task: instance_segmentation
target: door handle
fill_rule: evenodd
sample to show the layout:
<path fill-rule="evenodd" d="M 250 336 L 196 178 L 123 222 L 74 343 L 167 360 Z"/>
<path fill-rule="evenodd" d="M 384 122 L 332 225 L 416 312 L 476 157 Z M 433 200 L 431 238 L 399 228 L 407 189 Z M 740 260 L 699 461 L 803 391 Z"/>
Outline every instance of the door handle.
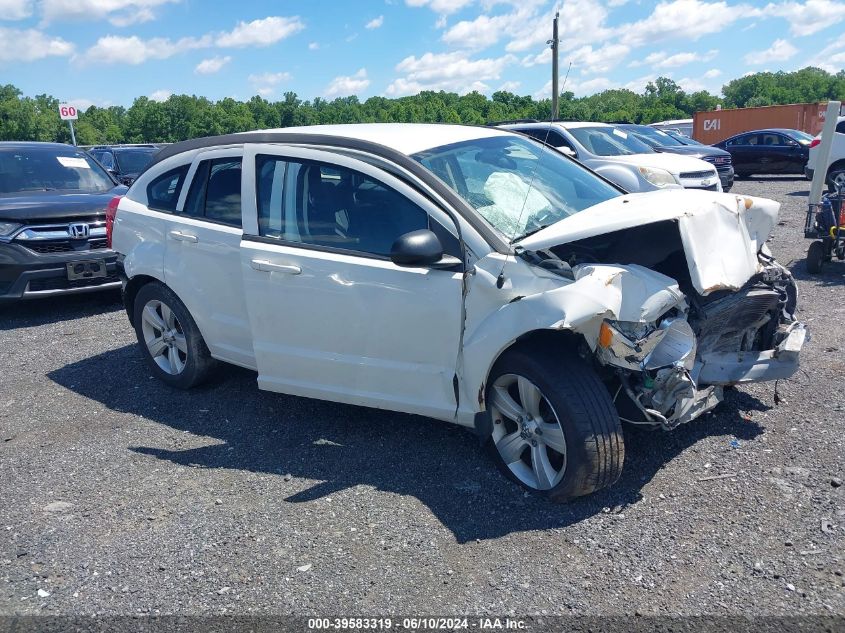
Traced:
<path fill-rule="evenodd" d="M 173 239 L 178 241 L 182 241 L 192 243 L 198 243 L 198 237 L 194 235 L 182 233 L 183 232 L 174 230 L 169 232 L 169 236 Z"/>
<path fill-rule="evenodd" d="M 251 262 L 251 267 L 257 271 L 270 272 L 279 272 L 292 275 L 297 275 L 301 273 L 301 269 L 298 265 L 278 264 L 265 260 L 253 259 Z"/>

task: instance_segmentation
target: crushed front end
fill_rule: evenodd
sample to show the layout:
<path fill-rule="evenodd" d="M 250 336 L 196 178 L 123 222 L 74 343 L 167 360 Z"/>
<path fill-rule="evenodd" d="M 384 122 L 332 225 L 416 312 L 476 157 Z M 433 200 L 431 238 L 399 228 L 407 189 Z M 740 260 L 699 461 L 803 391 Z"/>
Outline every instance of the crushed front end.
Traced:
<path fill-rule="evenodd" d="M 601 324 L 595 353 L 598 362 L 613 370 L 620 383 L 615 397 L 622 416 L 628 421 L 671 428 L 690 421 L 716 406 L 723 399 L 723 386 L 788 378 L 797 371 L 800 351 L 806 336 L 806 328 L 795 319 L 796 295 L 795 283 L 790 273 L 771 258 L 764 247 L 759 255 L 760 270 L 738 291 L 721 291 L 706 297 L 692 291 L 682 302 L 652 322 L 627 322 L 605 319 Z"/>

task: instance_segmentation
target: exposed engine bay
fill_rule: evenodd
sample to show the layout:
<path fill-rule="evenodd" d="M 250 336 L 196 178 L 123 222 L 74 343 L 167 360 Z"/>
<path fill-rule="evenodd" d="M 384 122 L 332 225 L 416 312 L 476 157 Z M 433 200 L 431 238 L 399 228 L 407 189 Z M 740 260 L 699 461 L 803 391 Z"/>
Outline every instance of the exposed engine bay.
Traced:
<path fill-rule="evenodd" d="M 614 389 L 620 415 L 629 422 L 661 426 L 669 430 L 713 408 L 723 397 L 723 386 L 789 377 L 797 368 L 799 351 L 805 340 L 804 326 L 795 320 L 797 293 L 792 274 L 773 259 L 764 243 L 759 249 L 757 271 L 741 288 L 709 288 L 707 293 L 697 291 L 692 282 L 689 262 L 676 220 L 665 220 L 581 239 L 542 250 L 522 253 L 524 258 L 545 269 L 576 277 L 580 269 L 597 264 L 638 265 L 666 276 L 668 284 L 673 282 L 683 299 L 652 322 L 603 320 L 594 354 Z"/>

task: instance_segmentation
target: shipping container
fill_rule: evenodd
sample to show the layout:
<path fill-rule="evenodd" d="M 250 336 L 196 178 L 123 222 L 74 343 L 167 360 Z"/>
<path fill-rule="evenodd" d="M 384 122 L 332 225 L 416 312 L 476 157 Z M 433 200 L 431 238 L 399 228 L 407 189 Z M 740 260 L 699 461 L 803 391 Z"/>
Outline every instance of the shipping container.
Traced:
<path fill-rule="evenodd" d="M 812 135 L 820 134 L 823 125 L 827 103 L 806 103 L 774 106 L 734 109 L 726 109 L 702 112 L 695 112 L 693 120 L 693 138 L 701 143 L 713 144 L 737 134 L 748 131 L 771 128 L 784 128 L 801 130 Z"/>

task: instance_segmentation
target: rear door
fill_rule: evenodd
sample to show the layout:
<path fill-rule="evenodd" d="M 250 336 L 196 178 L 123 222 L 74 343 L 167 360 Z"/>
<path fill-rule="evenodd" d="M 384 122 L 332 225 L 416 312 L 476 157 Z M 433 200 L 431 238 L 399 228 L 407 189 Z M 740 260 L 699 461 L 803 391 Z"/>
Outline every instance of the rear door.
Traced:
<path fill-rule="evenodd" d="M 261 388 L 287 393 L 452 419 L 456 410 L 455 377 L 462 318 L 462 268 L 453 270 L 396 266 L 388 256 L 394 240 L 408 231 L 429 228 L 437 233 L 449 254 L 461 256 L 454 228 L 448 216 L 407 184 L 368 164 L 340 155 L 317 150 L 250 144 L 244 153 L 244 178 L 250 182 L 250 195 L 244 200 L 244 235 L 241 247 L 242 273 Z"/>
<path fill-rule="evenodd" d="M 186 305 L 197 323 L 213 356 L 243 366 L 255 368 L 248 317 L 244 303 L 243 283 L 240 271 L 242 150 L 238 148 L 201 152 L 195 157 L 188 175 L 189 186 L 183 187 L 177 210 L 170 218 L 166 233 L 165 281 Z"/>
<path fill-rule="evenodd" d="M 753 173 L 758 167 L 756 160 L 757 134 L 744 134 L 731 140 L 726 143 L 725 149 L 731 153 L 735 171 L 739 174 L 748 174 Z"/>

